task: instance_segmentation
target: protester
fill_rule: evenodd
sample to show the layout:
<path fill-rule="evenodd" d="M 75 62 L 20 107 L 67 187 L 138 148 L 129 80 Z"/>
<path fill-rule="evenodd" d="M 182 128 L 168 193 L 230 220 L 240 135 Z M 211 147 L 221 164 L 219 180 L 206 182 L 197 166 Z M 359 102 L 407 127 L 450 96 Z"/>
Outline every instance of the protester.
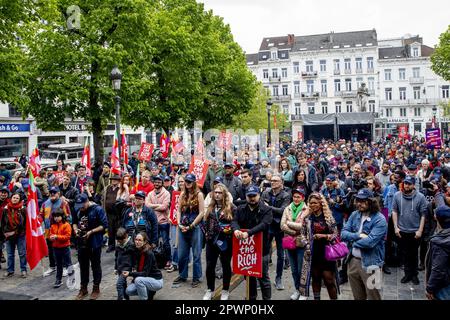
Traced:
<path fill-rule="evenodd" d="M 233 173 L 234 173 L 234 165 L 231 163 L 226 163 L 224 166 L 225 172 L 223 178 L 223 184 L 228 188 L 226 189 L 230 192 L 233 199 L 238 198 L 242 183 Z"/>
<path fill-rule="evenodd" d="M 40 174 L 35 178 L 35 185 L 40 191 L 43 197 L 43 201 L 47 200 L 50 195 L 49 192 L 49 185 L 47 179 L 47 172 L 46 170 L 42 170 L 38 173 Z"/>
<path fill-rule="evenodd" d="M 245 195 L 248 188 L 252 185 L 253 175 L 252 171 L 248 169 L 243 169 L 240 175 L 242 183 L 238 193 L 237 199 L 233 199 L 234 206 L 238 206 L 246 203 L 246 197 Z"/>
<path fill-rule="evenodd" d="M 130 174 L 124 174 L 121 179 L 119 186 L 119 189 L 117 195 L 117 199 L 115 200 L 122 200 L 126 202 L 128 202 L 130 199 L 131 182 L 131 178 Z"/>
<path fill-rule="evenodd" d="M 342 230 L 344 222 L 344 211 L 345 207 L 344 198 L 345 197 L 344 192 L 338 185 L 338 181 L 336 181 L 336 177 L 330 173 L 326 178 L 325 183 L 325 188 L 323 188 L 321 192 L 327 201 L 329 206 L 332 211 L 333 217 L 337 224 L 338 232 Z"/>
<path fill-rule="evenodd" d="M 133 195 L 139 191 L 143 191 L 146 195 L 153 191 L 154 187 L 153 183 L 149 180 L 151 179 L 151 175 L 150 171 L 146 170 L 143 170 L 141 176 L 141 182 L 139 182 L 137 188 L 133 188 L 133 189 L 131 193 L 130 198 L 132 201 L 134 197 L 135 196 Z"/>
<path fill-rule="evenodd" d="M 205 180 L 205 186 L 206 194 L 210 193 L 213 189 L 214 188 L 213 183 L 217 177 L 223 177 L 225 172 L 223 168 L 221 168 L 216 160 L 213 160 L 208 170 Z"/>
<path fill-rule="evenodd" d="M 108 220 L 108 247 L 106 251 L 107 253 L 111 252 L 115 250 L 115 235 L 120 224 L 121 213 L 116 211 L 115 205 L 117 197 L 119 190 L 119 184 L 122 178 L 118 175 L 114 174 L 109 177 L 110 183 L 103 192 L 102 197 L 102 205 L 106 213 Z"/>
<path fill-rule="evenodd" d="M 278 171 L 282 178 L 284 182 L 284 185 L 288 187 L 292 187 L 292 184 L 294 180 L 293 173 L 291 166 L 288 160 L 284 159 L 280 161 Z"/>
<path fill-rule="evenodd" d="M 6 164 L 4 163 L 0 163 L 0 176 L 3 176 L 5 178 L 4 185 L 9 185 L 9 184 L 12 179 L 12 177 L 10 171 L 6 169 Z"/>
<path fill-rule="evenodd" d="M 95 189 L 97 194 L 103 194 L 104 190 L 109 186 L 111 179 L 110 181 L 111 171 L 111 164 L 107 162 L 105 162 L 104 161 L 102 174 L 101 174 L 97 183 L 96 189 Z"/>
<path fill-rule="evenodd" d="M 114 268 L 115 272 L 118 276 L 116 284 L 117 294 L 117 300 L 129 300 L 129 297 L 126 293 L 127 283 L 126 278 L 122 273 L 126 271 L 131 272 L 133 267 L 135 264 L 135 247 L 132 239 L 124 228 L 120 227 L 117 231 L 116 236 L 115 257 L 115 261 Z"/>
<path fill-rule="evenodd" d="M 74 177 L 72 181 L 72 185 L 76 188 L 77 188 L 80 193 L 83 192 L 84 188 L 84 187 L 92 178 L 88 176 L 87 177 L 86 166 L 84 165 L 80 165 L 78 168 L 77 172 L 76 177 Z M 48 184 L 51 185 L 51 183 Z"/>
<path fill-rule="evenodd" d="M 309 196 L 311 192 L 311 189 L 307 181 L 306 174 L 306 172 L 302 169 L 298 169 L 300 170 L 297 170 L 294 176 L 293 187 L 292 185 L 293 190 L 296 189 L 300 189 L 298 188 L 305 190 L 305 198 L 306 200 Z"/>

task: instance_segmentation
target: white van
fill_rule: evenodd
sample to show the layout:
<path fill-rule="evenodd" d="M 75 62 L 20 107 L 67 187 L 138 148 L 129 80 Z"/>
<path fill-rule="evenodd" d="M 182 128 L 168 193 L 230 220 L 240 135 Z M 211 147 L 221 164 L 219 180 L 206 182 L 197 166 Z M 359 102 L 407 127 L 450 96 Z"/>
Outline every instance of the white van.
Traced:
<path fill-rule="evenodd" d="M 66 144 L 52 144 L 48 146 L 45 150 L 41 150 L 40 155 L 41 163 L 41 167 L 56 166 L 58 159 L 62 160 L 64 164 L 70 164 L 74 166 L 80 163 L 83 153 L 84 148 L 81 144 L 77 143 L 68 143 Z"/>

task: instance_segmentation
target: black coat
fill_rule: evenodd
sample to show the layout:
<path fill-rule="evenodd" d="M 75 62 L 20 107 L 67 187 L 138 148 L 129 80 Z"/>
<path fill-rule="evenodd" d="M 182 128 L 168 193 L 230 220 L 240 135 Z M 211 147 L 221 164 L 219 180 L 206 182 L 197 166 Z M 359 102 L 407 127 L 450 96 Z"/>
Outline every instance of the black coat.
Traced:
<path fill-rule="evenodd" d="M 427 255 L 427 264 L 426 268 L 427 282 L 426 291 L 435 295 L 442 289 L 450 285 L 450 229 L 445 229 L 430 238 L 430 246 Z"/>
<path fill-rule="evenodd" d="M 154 255 L 152 251 L 150 250 L 147 251 L 142 254 L 137 250 L 136 251 L 136 261 L 135 268 L 137 271 L 140 264 L 142 258 L 144 258 L 144 266 L 142 271 L 141 272 L 135 271 L 136 272 L 131 272 L 130 274 L 133 278 L 142 277 L 150 277 L 158 280 L 162 279 L 162 275 L 161 271 L 157 268 L 156 260 Z"/>
<path fill-rule="evenodd" d="M 120 272 L 127 271 L 131 272 L 134 265 L 135 265 L 136 255 L 136 249 L 130 236 L 127 243 L 123 247 L 118 244 L 115 248 L 115 265 L 114 269 Z"/>
<path fill-rule="evenodd" d="M 265 203 L 261 200 L 258 205 L 253 212 L 248 204 L 239 206 L 235 214 L 231 225 L 233 230 L 248 229 L 249 236 L 253 235 L 259 232 L 263 232 L 263 256 L 267 255 L 270 251 L 269 234 L 269 227 L 273 219 L 272 212 L 271 208 L 264 204 Z"/>
<path fill-rule="evenodd" d="M 281 231 L 280 226 L 281 219 L 284 211 L 287 206 L 291 203 L 291 195 L 287 192 L 285 190 L 281 190 L 276 196 L 271 189 L 263 192 L 261 197 L 263 201 L 267 203 L 272 210 L 273 218 L 271 228 L 275 231 Z"/>

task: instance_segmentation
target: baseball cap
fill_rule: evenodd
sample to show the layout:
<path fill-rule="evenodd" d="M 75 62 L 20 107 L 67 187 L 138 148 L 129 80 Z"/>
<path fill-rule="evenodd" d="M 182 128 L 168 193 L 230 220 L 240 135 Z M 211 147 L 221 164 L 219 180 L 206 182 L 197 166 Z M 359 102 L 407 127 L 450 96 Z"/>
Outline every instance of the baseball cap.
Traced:
<path fill-rule="evenodd" d="M 247 190 L 246 192 L 246 196 L 254 196 L 259 194 L 259 188 L 255 186 L 250 186 Z"/>
<path fill-rule="evenodd" d="M 407 184 L 415 184 L 415 177 L 411 176 L 407 176 L 404 180 L 404 183 Z"/>
<path fill-rule="evenodd" d="M 450 158 L 450 153 L 445 153 L 444 158 Z"/>
<path fill-rule="evenodd" d="M 75 211 L 77 211 L 81 209 L 85 203 L 89 200 L 87 194 L 83 193 L 84 194 L 79 195 L 76 200 L 75 203 L 74 207 Z"/>
<path fill-rule="evenodd" d="M 441 206 L 439 206 L 435 211 L 436 218 L 439 219 L 440 224 L 441 222 L 443 228 L 446 229 L 450 227 L 450 207 L 443 205 Z"/>
<path fill-rule="evenodd" d="M 225 162 L 224 168 L 229 167 L 229 168 L 233 168 L 235 166 L 231 163 L 227 162 L 226 164 Z"/>
<path fill-rule="evenodd" d="M 7 186 L 4 186 L 0 188 L 0 192 L 7 192 L 9 195 L 10 192 Z"/>
<path fill-rule="evenodd" d="M 296 193 L 302 194 L 304 197 L 306 194 L 305 189 L 303 188 L 297 188 L 292 190 L 292 195 L 294 195 Z"/>
<path fill-rule="evenodd" d="M 214 179 L 214 183 L 223 183 L 223 177 L 219 176 Z"/>
<path fill-rule="evenodd" d="M 164 179 L 162 180 L 167 181 L 172 181 L 172 178 L 169 176 L 164 176 Z"/>
<path fill-rule="evenodd" d="M 414 171 L 415 170 L 417 169 L 417 165 L 413 164 L 410 164 L 407 169 L 410 170 Z"/>
<path fill-rule="evenodd" d="M 357 194 L 355 196 L 356 199 L 365 200 L 374 196 L 373 192 L 366 188 L 359 190 Z"/>
<path fill-rule="evenodd" d="M 164 179 L 165 178 L 161 175 L 159 174 L 155 176 L 154 175 L 152 179 L 155 181 L 155 180 L 159 180 L 163 181 Z"/>
<path fill-rule="evenodd" d="M 195 182 L 196 180 L 196 176 L 194 174 L 190 173 L 189 175 L 188 173 L 185 177 L 185 181 L 190 182 Z"/>
<path fill-rule="evenodd" d="M 139 191 L 135 193 L 135 198 L 141 198 L 145 199 L 146 197 L 146 193 L 143 191 Z"/>
<path fill-rule="evenodd" d="M 335 181 L 336 179 L 336 177 L 334 175 L 330 174 L 327 176 L 326 175 L 326 180 L 328 180 Z"/>
<path fill-rule="evenodd" d="M 58 187 L 54 186 L 50 188 L 49 192 L 51 193 L 55 193 L 60 192 L 60 189 Z"/>

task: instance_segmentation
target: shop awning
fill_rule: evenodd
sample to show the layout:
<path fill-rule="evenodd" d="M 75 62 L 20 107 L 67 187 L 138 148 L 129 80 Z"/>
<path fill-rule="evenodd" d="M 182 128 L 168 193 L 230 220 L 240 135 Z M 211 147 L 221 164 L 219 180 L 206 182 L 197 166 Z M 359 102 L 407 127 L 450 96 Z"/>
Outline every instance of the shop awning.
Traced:
<path fill-rule="evenodd" d="M 370 124 L 374 123 L 374 114 L 369 112 L 365 112 L 361 113 L 338 113 L 336 114 L 337 118 L 337 121 L 338 125 L 344 125 L 365 124 Z"/>
<path fill-rule="evenodd" d="M 301 116 L 303 121 L 303 125 L 305 126 L 314 125 L 334 125 L 335 123 L 335 114 L 305 114 Z"/>

